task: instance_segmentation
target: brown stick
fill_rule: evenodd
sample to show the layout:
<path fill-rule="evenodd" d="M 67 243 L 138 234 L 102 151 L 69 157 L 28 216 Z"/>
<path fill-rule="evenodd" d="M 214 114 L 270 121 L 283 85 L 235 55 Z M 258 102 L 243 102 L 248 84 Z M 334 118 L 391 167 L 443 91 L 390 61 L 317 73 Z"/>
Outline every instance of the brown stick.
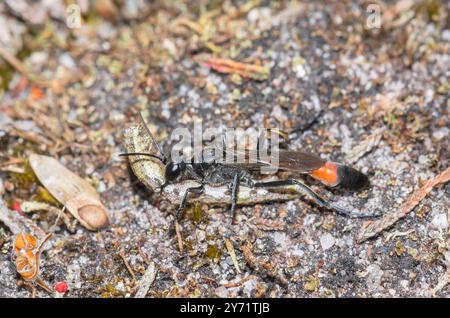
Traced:
<path fill-rule="evenodd" d="M 183 242 L 181 234 L 181 232 L 179 224 L 177 220 L 175 220 L 175 229 L 178 243 L 179 249 L 182 254 L 183 251 Z"/>
<path fill-rule="evenodd" d="M 126 256 L 122 253 L 124 252 L 119 252 L 118 256 L 119 255 L 123 261 L 127 269 L 132 277 L 134 283 L 136 283 L 136 277 L 132 268 L 125 257 Z"/>
<path fill-rule="evenodd" d="M 412 194 L 403 204 L 400 210 L 397 210 L 386 214 L 379 220 L 372 222 L 362 229 L 358 235 L 357 240 L 358 243 L 362 243 L 364 241 L 377 235 L 381 232 L 385 230 L 390 227 L 400 219 L 404 217 L 416 207 L 425 197 L 425 196 L 431 192 L 433 188 L 439 184 L 448 182 L 450 179 L 450 168 L 447 169 L 435 177 L 429 180 L 420 188 L 412 193 Z"/>
<path fill-rule="evenodd" d="M 5 47 L 0 46 L 0 56 L 17 71 L 26 77 L 31 81 L 37 84 L 45 87 L 49 87 L 50 86 L 48 82 L 40 78 L 34 74 L 18 59 L 4 48 Z"/>

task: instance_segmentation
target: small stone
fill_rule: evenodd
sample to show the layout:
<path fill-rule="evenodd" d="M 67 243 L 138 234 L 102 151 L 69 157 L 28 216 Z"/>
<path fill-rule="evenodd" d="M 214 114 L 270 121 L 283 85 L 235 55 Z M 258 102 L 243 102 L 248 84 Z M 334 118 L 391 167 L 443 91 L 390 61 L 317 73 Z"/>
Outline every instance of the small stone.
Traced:
<path fill-rule="evenodd" d="M 450 29 L 446 29 L 442 31 L 442 39 L 447 42 L 450 42 Z"/>
<path fill-rule="evenodd" d="M 241 99 L 241 94 L 240 90 L 236 88 L 236 90 L 235 88 L 232 92 L 232 100 L 236 101 Z"/>
<path fill-rule="evenodd" d="M 59 57 L 59 62 L 64 66 L 69 69 L 75 68 L 76 66 L 76 64 L 72 57 L 69 54 L 65 53 Z"/>
<path fill-rule="evenodd" d="M 97 190 L 100 193 L 104 193 L 102 192 L 106 191 L 107 188 L 104 182 L 102 181 L 100 181 L 98 185 Z"/>
<path fill-rule="evenodd" d="M 241 85 L 242 83 L 242 78 L 239 74 L 235 73 L 233 73 L 230 78 L 233 83 L 237 85 Z"/>
<path fill-rule="evenodd" d="M 320 237 L 320 241 L 322 248 L 324 251 L 330 248 L 335 244 L 335 240 L 334 238 L 331 234 L 327 233 Z"/>
<path fill-rule="evenodd" d="M 217 95 L 218 91 L 217 87 L 212 83 L 211 82 L 207 82 L 206 87 L 207 90 L 209 94 L 213 95 Z"/>
<path fill-rule="evenodd" d="M 446 137 L 448 137 L 450 134 L 450 129 L 446 127 L 444 127 L 442 128 L 437 130 L 433 132 L 433 138 L 434 138 L 439 141 Z"/>
<path fill-rule="evenodd" d="M 272 117 L 276 119 L 276 120 L 280 122 L 284 122 L 288 119 L 282 108 L 278 105 L 275 105 L 272 112 Z"/>
<path fill-rule="evenodd" d="M 248 297 L 250 297 L 251 296 L 253 291 L 255 290 L 257 283 L 256 279 L 251 279 L 244 283 L 243 288 L 243 293 Z"/>
<path fill-rule="evenodd" d="M 447 216 L 447 214 L 443 213 L 439 213 L 434 216 L 431 222 L 432 225 L 439 229 L 443 231 L 445 231 L 447 230 L 449 226 Z"/>
<path fill-rule="evenodd" d="M 402 280 L 400 281 L 400 285 L 403 289 L 407 290 L 409 286 L 409 284 L 408 280 Z"/>
<path fill-rule="evenodd" d="M 123 282 L 121 281 L 119 282 L 118 282 L 116 286 L 116 290 L 121 291 L 125 291 L 125 286 Z"/>
<path fill-rule="evenodd" d="M 216 295 L 219 297 L 223 298 L 227 298 L 228 296 L 228 292 L 227 288 L 223 287 L 225 286 L 221 286 L 217 288 L 216 288 L 214 292 L 215 292 L 215 296 Z"/>
<path fill-rule="evenodd" d="M 306 62 L 305 59 L 298 55 L 294 57 L 292 61 L 292 69 L 296 74 L 298 78 L 302 78 L 306 76 L 307 72 L 306 68 L 305 67 Z"/>
<path fill-rule="evenodd" d="M 374 291 L 380 288 L 382 275 L 383 275 L 383 272 L 378 264 L 372 264 L 367 267 L 366 272 L 367 273 L 366 278 L 366 283 L 370 291 Z"/>
<path fill-rule="evenodd" d="M 30 55 L 29 60 L 30 63 L 34 65 L 41 65 L 47 61 L 48 59 L 49 58 L 47 53 L 42 51 L 37 51 L 39 52 L 34 52 Z"/>
<path fill-rule="evenodd" d="M 247 21 L 253 24 L 254 23 L 265 21 L 263 20 L 269 21 L 269 20 L 271 16 L 271 9 L 268 7 L 258 7 L 258 8 L 251 9 L 247 15 Z"/>
<path fill-rule="evenodd" d="M 272 92 L 272 88 L 269 86 L 265 88 L 262 92 L 263 95 L 267 96 Z"/>
<path fill-rule="evenodd" d="M 123 5 L 121 11 L 122 14 L 124 18 L 128 20 L 132 20 L 140 18 L 146 11 L 146 5 L 144 0 L 126 0 Z"/>
<path fill-rule="evenodd" d="M 176 46 L 174 42 L 168 39 L 164 39 L 162 44 L 164 48 L 168 51 L 171 56 L 176 57 L 178 51 Z"/>

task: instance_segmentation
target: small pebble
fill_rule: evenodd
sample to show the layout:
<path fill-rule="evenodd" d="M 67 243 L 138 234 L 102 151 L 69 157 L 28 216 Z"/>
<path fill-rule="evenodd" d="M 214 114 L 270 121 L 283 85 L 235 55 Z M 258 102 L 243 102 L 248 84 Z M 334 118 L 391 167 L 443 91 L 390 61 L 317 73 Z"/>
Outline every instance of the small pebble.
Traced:
<path fill-rule="evenodd" d="M 335 244 L 335 240 L 333 236 L 331 234 L 327 233 L 320 237 L 320 241 L 322 248 L 324 251 L 330 249 Z"/>

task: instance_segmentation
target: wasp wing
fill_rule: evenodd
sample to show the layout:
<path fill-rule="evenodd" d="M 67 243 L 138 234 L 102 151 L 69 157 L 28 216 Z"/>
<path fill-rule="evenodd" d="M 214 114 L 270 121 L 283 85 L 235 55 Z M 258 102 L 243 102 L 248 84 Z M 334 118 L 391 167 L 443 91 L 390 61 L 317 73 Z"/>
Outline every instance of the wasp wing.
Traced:
<path fill-rule="evenodd" d="M 232 156 L 225 150 L 225 154 L 229 157 L 233 158 L 233 162 L 229 161 L 225 161 L 224 164 L 231 164 L 240 166 L 250 170 L 259 170 L 262 166 L 277 168 L 281 170 L 286 170 L 301 173 L 308 173 L 322 167 L 327 161 L 314 154 L 301 150 L 292 151 L 288 150 L 273 151 L 264 156 L 261 155 L 257 150 L 251 149 L 247 149 L 243 150 L 235 150 Z M 274 159 L 278 156 L 278 160 Z"/>
<path fill-rule="evenodd" d="M 301 150 L 292 151 L 288 150 L 279 151 L 279 160 L 278 165 L 280 169 L 285 170 L 293 171 L 301 173 L 307 173 L 318 169 L 322 167 L 327 161 L 314 154 Z"/>

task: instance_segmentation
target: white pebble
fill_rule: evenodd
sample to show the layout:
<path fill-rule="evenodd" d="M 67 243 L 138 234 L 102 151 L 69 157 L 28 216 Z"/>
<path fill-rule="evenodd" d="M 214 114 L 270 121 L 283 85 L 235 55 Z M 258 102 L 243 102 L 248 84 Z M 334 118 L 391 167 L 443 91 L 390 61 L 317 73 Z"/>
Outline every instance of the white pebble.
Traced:
<path fill-rule="evenodd" d="M 445 231 L 447 230 L 449 226 L 447 216 L 445 213 L 440 213 L 436 215 L 435 215 L 432 220 L 431 223 L 437 228 L 443 231 Z"/>
<path fill-rule="evenodd" d="M 327 233 L 320 237 L 320 242 L 323 250 L 326 250 L 330 248 L 335 244 L 335 240 L 333 236 L 331 234 Z"/>

